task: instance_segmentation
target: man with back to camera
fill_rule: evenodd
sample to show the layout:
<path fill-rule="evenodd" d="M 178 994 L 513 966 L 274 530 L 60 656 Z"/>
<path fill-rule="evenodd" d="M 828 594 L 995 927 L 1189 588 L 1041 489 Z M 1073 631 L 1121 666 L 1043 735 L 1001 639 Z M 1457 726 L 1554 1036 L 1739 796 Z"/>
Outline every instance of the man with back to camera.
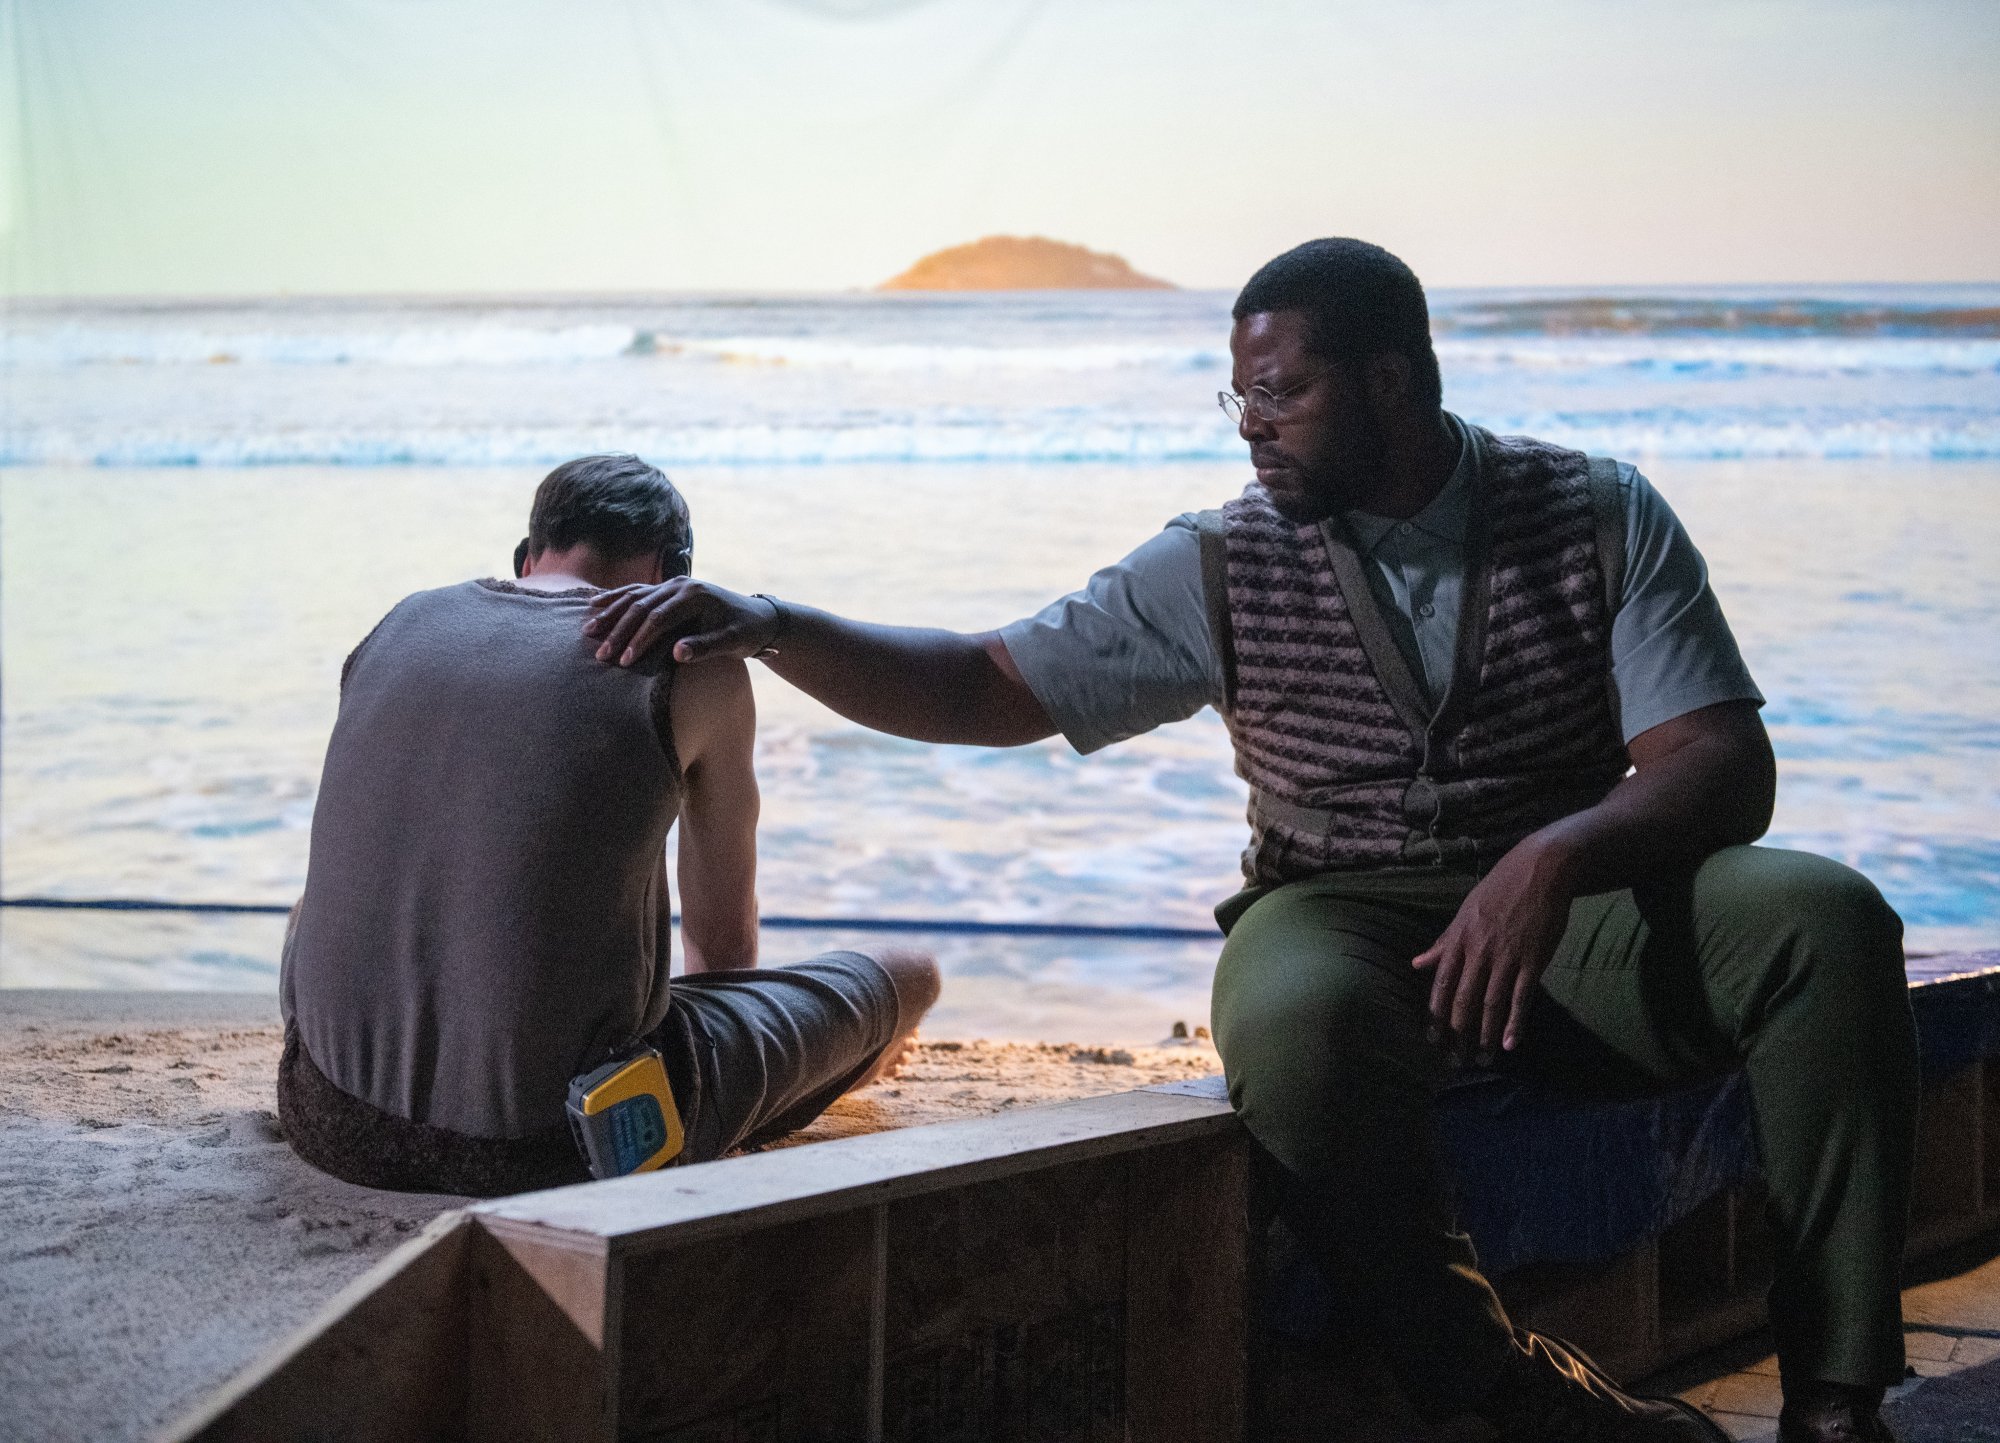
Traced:
<path fill-rule="evenodd" d="M 1085 753 L 1213 704 L 1225 717 L 1251 798 L 1245 889 L 1225 904 L 1212 1016 L 1234 1106 L 1278 1168 L 1282 1212 L 1313 1257 L 1373 1325 L 1408 1395 L 1428 1415 L 1482 1414 L 1506 1439 L 1691 1440 L 1724 1436 L 1691 1407 L 1628 1397 L 1572 1350 L 1513 1326 L 1452 1223 L 1433 1158 L 1431 1094 L 1457 1053 L 1560 1087 L 1662 1091 L 1742 1064 L 1748 1071 L 1780 1254 L 1769 1306 L 1784 1381 L 1783 1443 L 1890 1439 L 1878 1403 L 1903 1370 L 1899 1285 L 1912 1157 L 1918 1067 L 1895 913 L 1859 874 L 1813 855 L 1749 846 L 1769 825 L 1776 779 L 1760 703 L 1692 544 L 1663 500 L 1634 469 L 1524 438 L 1498 438 L 1444 411 L 1423 291 L 1410 269 L 1378 246 L 1335 238 L 1309 242 L 1263 266 L 1234 303 L 1232 389 L 1218 397 L 1248 444 L 1257 480 L 1219 510 L 1184 517 L 1039 615 L 982 635 L 874 626 L 685 579 L 598 598 L 600 656 L 632 665 L 668 636 L 683 663 L 760 653 L 781 676 L 851 719 L 904 737 L 1010 746 L 1060 733 Z"/>
<path fill-rule="evenodd" d="M 685 501 L 660 472 L 631 455 L 569 461 L 539 484 L 514 581 L 484 580 L 418 593 L 397 604 L 348 658 L 314 816 L 307 886 L 286 939 L 280 991 L 287 1030 L 279 1080 L 280 1117 L 293 1148 L 320 1169 L 365 1186 L 487 1196 L 585 1180 L 589 1175 L 564 1113 L 571 1079 L 648 1045 L 660 1051 L 686 1141 L 680 1161 L 698 1161 L 802 1127 L 836 1097 L 893 1070 L 939 987 L 933 960 L 909 949 L 832 952 L 789 967 L 757 968 L 755 703 L 742 662 L 683 668 L 666 656 L 628 671 L 600 666 L 579 630 L 603 590 L 687 574 L 693 540 Z M 671 929 L 664 842 L 677 819 L 685 974 L 668 985 Z"/>

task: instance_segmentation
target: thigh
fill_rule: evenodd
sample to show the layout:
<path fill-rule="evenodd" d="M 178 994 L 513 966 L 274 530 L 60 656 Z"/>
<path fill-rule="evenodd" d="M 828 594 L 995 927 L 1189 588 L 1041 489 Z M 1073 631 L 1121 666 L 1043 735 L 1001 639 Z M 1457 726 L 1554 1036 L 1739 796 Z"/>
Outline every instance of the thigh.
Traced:
<path fill-rule="evenodd" d="M 1812 959 L 1816 934 L 1889 936 L 1894 921 L 1871 886 L 1848 868 L 1808 853 L 1743 845 L 1717 851 L 1691 873 L 1656 884 L 1579 899 L 1572 907 L 1570 923 L 1530 1010 L 1524 1046 L 1508 1067 L 1564 1087 L 1620 1092 L 1671 1087 L 1725 1071 L 1740 1062 L 1748 1039 L 1769 1004 Z"/>
<path fill-rule="evenodd" d="M 1412 960 L 1442 933 L 1470 885 L 1470 879 L 1440 879 L 1424 874 L 1365 874 L 1357 877 L 1323 876 L 1272 889 L 1233 918 L 1218 962 L 1212 998 L 1219 1047 L 1225 1033 L 1242 1036 L 1281 1019 L 1314 1016 L 1353 1000 L 1356 992 L 1378 996 L 1384 1004 L 1427 996 L 1429 980 L 1411 966 Z"/>
<path fill-rule="evenodd" d="M 1423 1039 L 1428 980 L 1410 962 L 1443 931 L 1470 884 L 1469 879 L 1420 875 L 1320 877 L 1278 888 L 1264 895 L 1234 919 L 1217 965 L 1211 1017 L 1234 1101 L 1246 1116 L 1282 1112 L 1308 1118 L 1352 1091 L 1357 1070 L 1401 1075 L 1431 1067 Z"/>
<path fill-rule="evenodd" d="M 688 1160 L 703 1161 L 740 1146 L 764 1142 L 805 1125 L 865 1075 L 894 1036 L 899 1013 L 893 983 L 879 964 L 857 952 L 831 952 L 794 965 L 694 975 L 672 981 L 667 1017 L 652 1039 L 677 1067 L 693 1096 L 680 1100 L 689 1135 Z"/>

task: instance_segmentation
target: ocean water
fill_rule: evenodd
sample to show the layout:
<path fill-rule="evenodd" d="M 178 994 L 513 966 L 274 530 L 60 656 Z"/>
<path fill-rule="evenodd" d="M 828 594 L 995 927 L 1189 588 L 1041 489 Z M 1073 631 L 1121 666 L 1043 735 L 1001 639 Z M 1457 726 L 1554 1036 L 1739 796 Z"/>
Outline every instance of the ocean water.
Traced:
<path fill-rule="evenodd" d="M 1228 295 L 1196 292 L 516 300 L 512 302 L 317 300 L 246 303 L 15 304 L 0 353 L 9 403 L 0 463 L 71 465 L 542 465 L 615 445 L 665 463 L 1235 461 L 1241 444 L 1210 400 L 1227 376 Z M 1621 454 L 1703 457 L 1954 459 L 2000 457 L 2000 287 L 1858 288 L 1800 297 L 1716 289 L 1635 297 L 1497 292 L 1440 293 L 1435 328 L 1454 407 L 1500 430 L 1547 434 Z"/>
<path fill-rule="evenodd" d="M 692 501 L 702 573 L 873 619 L 985 629 L 1071 589 L 1180 511 L 1217 503 L 1244 482 L 1240 445 L 1212 402 L 1226 378 L 1227 298 L 1197 294 L 15 305 L 0 345 L 0 613 L 0 885 L 8 896 L 139 896 L 284 903 L 296 895 L 341 657 L 408 590 L 505 570 L 534 482 L 550 463 L 591 449 L 632 448 L 668 467 Z M 1641 464 L 1692 529 L 1769 705 L 1783 776 L 1774 838 L 1860 865 L 1905 913 L 1915 947 L 1990 945 L 2000 936 L 2000 632 L 2000 288 L 1861 289 L 1797 296 L 1719 290 L 1651 295 L 1441 294 L 1435 302 L 1448 405 L 1476 421 L 1622 455 Z M 927 747 L 866 733 L 760 676 L 761 900 L 770 914 L 1208 925 L 1208 908 L 1233 888 L 1244 801 L 1211 713 L 1085 759 L 1058 742 L 1006 751 Z M 950 979 L 940 1030 L 1144 1041 L 1204 1015 L 1214 942 L 938 937 Z M 52 914 L 0 914 L 0 985 L 273 987 L 276 919 Z M 866 936 L 767 931 L 771 961 Z"/>

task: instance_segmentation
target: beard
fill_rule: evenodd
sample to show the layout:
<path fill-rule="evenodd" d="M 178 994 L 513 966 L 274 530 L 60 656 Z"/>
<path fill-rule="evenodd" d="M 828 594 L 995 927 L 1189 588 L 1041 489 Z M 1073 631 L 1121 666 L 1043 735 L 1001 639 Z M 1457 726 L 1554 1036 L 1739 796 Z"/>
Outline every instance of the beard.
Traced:
<path fill-rule="evenodd" d="M 1327 484 L 1327 479 L 1309 470 L 1295 458 L 1271 448 L 1259 448 L 1252 451 L 1252 464 L 1259 472 L 1258 481 L 1265 489 L 1274 507 L 1285 520 L 1300 525 L 1315 524 L 1339 511 L 1342 488 Z"/>
<path fill-rule="evenodd" d="M 1297 525 L 1313 525 L 1335 514 L 1340 508 L 1334 501 L 1316 492 L 1286 489 L 1266 484 L 1266 490 L 1274 508 L 1284 519 Z"/>
<path fill-rule="evenodd" d="M 1274 508 L 1284 520 L 1299 526 L 1316 525 L 1336 514 L 1342 508 L 1322 498 L 1298 493 L 1277 492 L 1266 487 Z"/>
<path fill-rule="evenodd" d="M 1343 445 L 1310 461 L 1272 444 L 1252 445 L 1250 459 L 1276 510 L 1287 520 L 1298 525 L 1314 525 L 1349 507 L 1357 495 L 1367 495 L 1380 475 L 1386 460 L 1386 437 L 1373 416 L 1365 413 L 1349 419 Z"/>

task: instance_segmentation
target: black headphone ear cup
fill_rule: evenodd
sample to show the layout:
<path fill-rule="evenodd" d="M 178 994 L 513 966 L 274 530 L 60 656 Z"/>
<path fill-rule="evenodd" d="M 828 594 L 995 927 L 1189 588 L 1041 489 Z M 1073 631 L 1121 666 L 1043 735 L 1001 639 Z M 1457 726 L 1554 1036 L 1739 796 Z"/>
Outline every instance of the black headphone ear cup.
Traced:
<path fill-rule="evenodd" d="M 513 563 L 514 576 L 518 579 L 524 575 L 530 547 L 530 540 L 524 537 L 517 545 L 514 550 Z"/>

